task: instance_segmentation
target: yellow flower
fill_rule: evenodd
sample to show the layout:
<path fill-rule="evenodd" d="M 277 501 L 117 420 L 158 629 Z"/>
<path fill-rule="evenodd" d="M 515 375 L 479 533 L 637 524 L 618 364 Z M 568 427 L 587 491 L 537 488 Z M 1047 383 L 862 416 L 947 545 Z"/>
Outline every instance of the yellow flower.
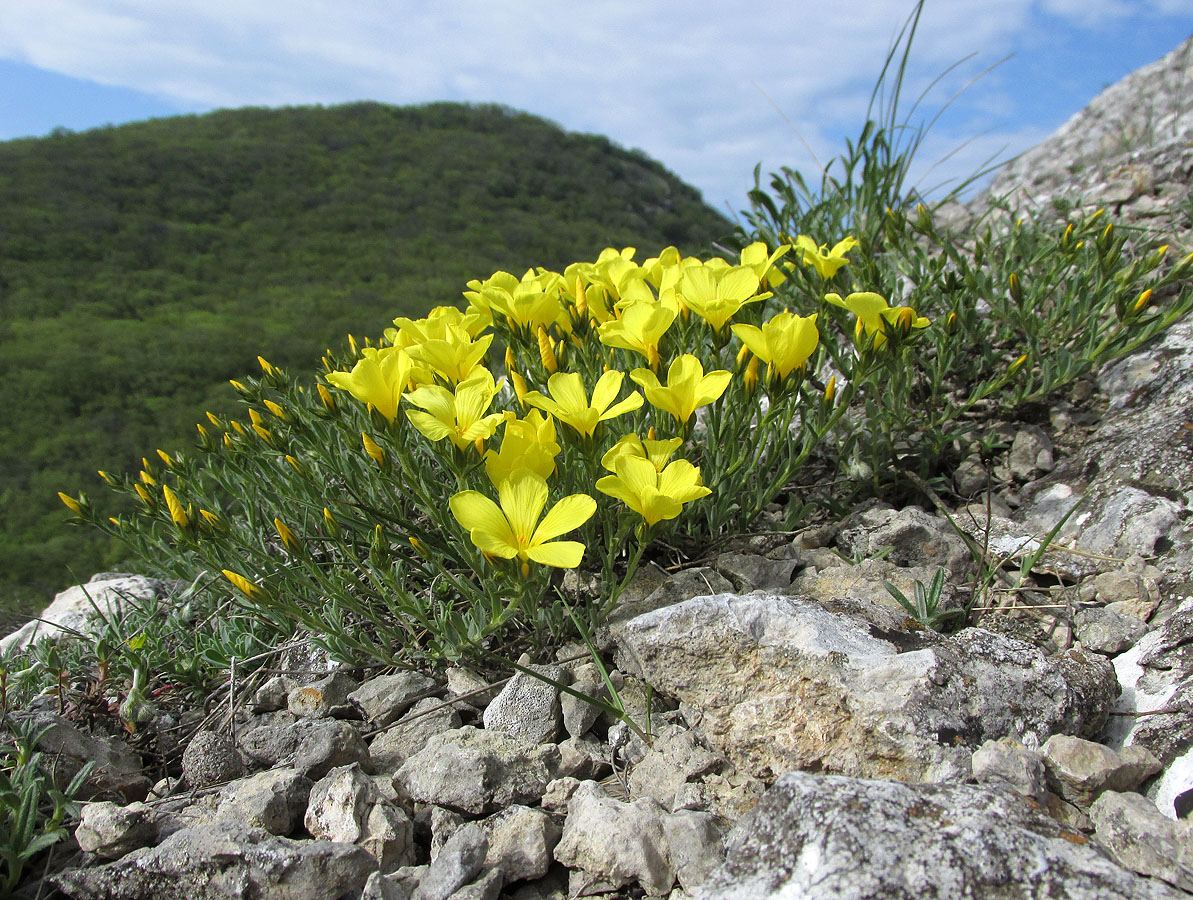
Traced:
<path fill-rule="evenodd" d="M 796 368 L 803 365 L 818 346 L 819 336 L 816 324 L 817 314 L 803 317 L 785 311 L 774 316 L 760 328 L 744 324 L 732 325 L 732 331 L 755 356 L 768 364 L 768 369 L 777 373 L 780 380 L 784 379 Z"/>
<path fill-rule="evenodd" d="M 556 441 L 556 431 L 554 421 L 550 416 L 543 416 L 539 410 L 533 408 L 524 419 L 511 419 L 506 421 L 502 441 L 498 451 L 489 450 L 485 456 L 486 471 L 492 483 L 497 486 L 519 469 L 526 468 L 547 479 L 555 472 L 555 459 L 562 449 Z"/>
<path fill-rule="evenodd" d="M 763 285 L 774 288 L 788 279 L 777 263 L 792 247 L 788 244 L 783 245 L 770 254 L 767 245 L 761 241 L 753 243 L 742 249 L 740 256 L 741 265 L 750 267 Z"/>
<path fill-rule="evenodd" d="M 630 305 L 623 312 L 620 318 L 611 320 L 598 327 L 598 335 L 601 342 L 608 346 L 631 350 L 644 356 L 652 369 L 657 367 L 660 361 L 659 343 L 677 316 L 677 311 L 667 306 L 645 302 L 638 302 Z"/>
<path fill-rule="evenodd" d="M 577 373 L 555 373 L 548 380 L 549 397 L 537 391 L 526 393 L 525 402 L 550 414 L 584 436 L 592 436 L 599 423 L 640 407 L 643 401 L 642 396 L 635 391 L 618 403 L 613 402 L 620 391 L 625 374 L 617 370 L 610 370 L 602 375 L 594 387 L 590 404 L 581 376 Z"/>
<path fill-rule="evenodd" d="M 423 411 L 406 410 L 407 416 L 416 429 L 432 441 L 450 440 L 461 451 L 479 440 L 489 439 L 505 417 L 504 413 L 485 414 L 500 388 L 489 371 L 481 366 L 473 376 L 457 385 L 454 393 L 439 385 L 425 385 L 407 395 L 407 401 Z"/>
<path fill-rule="evenodd" d="M 710 490 L 701 484 L 699 469 L 686 460 L 675 460 L 660 472 L 650 460 L 625 453 L 614 461 L 616 474 L 603 477 L 596 482 L 596 488 L 603 493 L 621 500 L 632 510 L 642 516 L 649 527 L 664 519 L 673 519 L 681 513 L 683 504 L 710 494 Z"/>
<path fill-rule="evenodd" d="M 512 285 L 507 280 L 503 283 L 491 283 L 480 292 L 485 303 L 493 313 L 504 315 L 514 328 L 527 330 L 532 333 L 540 327 L 545 327 L 557 322 L 563 325 L 567 320 L 560 297 L 558 279 L 547 277 L 550 273 L 535 275 L 528 271 L 523 279 Z"/>
<path fill-rule="evenodd" d="M 654 371 L 643 368 L 633 370 L 630 377 L 642 387 L 648 401 L 657 408 L 671 414 L 681 423 L 686 423 L 698 408 L 714 402 L 722 396 L 732 379 L 732 372 L 719 370 L 705 374 L 700 360 L 692 354 L 685 354 L 676 358 L 669 367 L 667 375 L 668 385 L 663 387 Z"/>
<path fill-rule="evenodd" d="M 874 348 L 878 349 L 885 344 L 888 332 L 898 330 L 905 334 L 912 328 L 923 328 L 931 324 L 926 317 L 918 317 L 910 307 L 889 307 L 887 301 L 879 294 L 872 292 L 859 292 L 850 294 L 843 299 L 836 293 L 826 294 L 825 301 L 848 310 L 857 316 L 855 335 L 859 342 L 872 335 Z"/>
<path fill-rule="evenodd" d="M 616 462 L 623 456 L 630 456 L 649 460 L 657 471 L 661 472 L 667 465 L 671 457 L 684 441 L 678 437 L 666 440 L 642 439 L 635 433 L 630 433 L 623 436 L 602 458 L 601 465 L 610 472 L 616 472 Z"/>
<path fill-rule="evenodd" d="M 400 399 L 410 380 L 412 361 L 406 352 L 397 348 L 366 348 L 350 373 L 333 372 L 326 375 L 326 380 L 335 387 L 348 392 L 362 403 L 371 405 L 391 424 L 396 418 Z M 334 407 L 334 402 L 328 406 L 328 398 L 324 398 L 324 403 L 329 409 Z"/>
<path fill-rule="evenodd" d="M 454 385 L 469 379 L 478 369 L 494 338 L 492 334 L 474 340 L 463 327 L 448 325 L 442 338 L 431 338 L 419 344 L 411 345 L 407 351 L 411 359 L 421 362 L 442 376 L 445 380 Z"/>
<path fill-rule="evenodd" d="M 556 503 L 540 521 L 540 516 L 548 498 L 546 479 L 524 468 L 498 486 L 500 506 L 478 491 L 466 491 L 455 494 L 448 503 L 452 513 L 476 546 L 486 553 L 504 559 L 519 558 L 523 563 L 523 574 L 528 574 L 527 561 L 562 568 L 575 568 L 580 564 L 585 550 L 584 543 L 573 541 L 556 541 L 555 538 L 584 524 L 595 512 L 596 502 L 587 494 L 573 494 Z"/>
<path fill-rule="evenodd" d="M 801 235 L 796 238 L 795 246 L 802 254 L 803 263 L 814 268 L 823 279 L 831 279 L 838 270 L 849 262 L 845 254 L 860 244 L 854 237 L 847 237 L 833 246 L 831 250 L 825 245 L 819 245 L 809 236 Z"/>
<path fill-rule="evenodd" d="M 744 304 L 766 299 L 770 294 L 758 294 L 759 279 L 752 269 L 746 266 L 728 267 L 714 267 L 705 265 L 689 267 L 683 271 L 679 284 L 679 292 L 685 304 L 707 322 L 716 331 L 720 331 L 724 325 Z"/>

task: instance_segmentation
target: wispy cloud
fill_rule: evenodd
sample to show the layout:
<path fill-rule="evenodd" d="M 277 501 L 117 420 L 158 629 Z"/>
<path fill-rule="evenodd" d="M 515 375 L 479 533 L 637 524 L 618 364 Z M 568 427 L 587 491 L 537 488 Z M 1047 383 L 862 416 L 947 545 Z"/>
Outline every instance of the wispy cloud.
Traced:
<path fill-rule="evenodd" d="M 839 0 L 830 11 L 791 1 L 732 4 L 707 0 L 641 2 L 598 0 L 581 5 L 560 0 L 454 0 L 438 3 L 311 0 L 7 0 L 0 24 L 0 56 L 83 79 L 141 90 L 185 108 L 342 102 L 368 98 L 400 104 L 443 99 L 506 104 L 545 116 L 571 129 L 599 132 L 624 145 L 642 148 L 703 188 L 710 202 L 742 202 L 754 164 L 810 163 L 794 130 L 818 153 L 826 155 L 860 124 L 888 47 L 909 13 L 910 0 Z M 906 95 L 913 99 L 944 69 L 975 48 L 981 53 L 945 78 L 932 97 L 941 103 L 978 71 L 1011 50 L 1041 12 L 1086 27 L 1121 21 L 1142 5 L 1156 14 L 1179 15 L 1193 7 L 1193 0 L 1001 0 L 952 0 L 929 4 L 921 19 Z M 994 78 L 964 101 L 973 110 L 1015 112 L 1006 85 Z M 1003 130 L 1013 142 L 1029 138 L 1032 130 L 1010 125 Z"/>

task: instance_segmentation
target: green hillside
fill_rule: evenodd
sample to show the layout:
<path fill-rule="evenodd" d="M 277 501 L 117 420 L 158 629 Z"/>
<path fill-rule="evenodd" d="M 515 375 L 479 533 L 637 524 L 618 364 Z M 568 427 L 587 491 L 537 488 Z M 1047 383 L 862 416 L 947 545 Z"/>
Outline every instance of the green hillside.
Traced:
<path fill-rule="evenodd" d="M 404 109 L 365 103 L 332 108 L 244 109 L 0 143 L 0 373 L 5 407 L 0 432 L 0 606 L 43 603 L 64 584 L 120 562 L 119 550 L 84 530 L 68 528 L 56 491 L 103 491 L 95 469 L 128 470 L 154 448 L 186 445 L 205 409 L 231 410 L 234 396 L 227 379 L 256 370 L 256 354 L 296 371 L 313 369 L 324 347 L 341 345 L 345 334 L 378 335 L 396 314 L 418 315 L 435 305 L 456 302 L 467 280 L 504 269 L 520 273 L 532 265 L 555 267 L 595 256 L 605 246 L 638 246 L 642 257 L 670 244 L 699 253 L 731 225 L 660 164 L 598 136 L 570 134 L 536 117 L 502 108 L 439 104 Z"/>

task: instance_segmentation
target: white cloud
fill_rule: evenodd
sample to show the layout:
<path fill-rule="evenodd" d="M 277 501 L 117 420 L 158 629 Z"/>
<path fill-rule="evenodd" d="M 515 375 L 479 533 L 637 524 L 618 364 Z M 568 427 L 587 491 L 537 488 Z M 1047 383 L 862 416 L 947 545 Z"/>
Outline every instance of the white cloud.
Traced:
<path fill-rule="evenodd" d="M 445 0 L 437 5 L 401 0 L 169 0 L 8 0 L 0 28 L 0 55 L 103 84 L 135 88 L 188 108 L 342 102 L 361 99 L 413 103 L 443 99 L 502 103 L 545 116 L 571 129 L 604 133 L 622 145 L 640 147 L 704 189 L 710 202 L 743 198 L 755 161 L 764 160 L 768 168 L 808 159 L 792 127 L 824 158 L 836 150 L 843 135 L 856 133 L 889 46 L 908 15 L 910 0 L 840 0 L 829 10 L 774 0 L 756 3 L 599 0 L 578 4 L 556 0 Z M 975 73 L 1010 50 L 1039 8 L 1065 17 L 1117 17 L 1126 0 L 952 0 L 928 3 L 920 22 L 904 95 L 913 100 L 945 68 L 977 48 L 982 55 L 951 74 L 933 95 L 938 105 Z M 995 111 L 1014 112 L 1005 90 L 995 80 L 965 101 Z M 1193 0 L 1149 0 L 1165 9 L 1193 4 Z"/>

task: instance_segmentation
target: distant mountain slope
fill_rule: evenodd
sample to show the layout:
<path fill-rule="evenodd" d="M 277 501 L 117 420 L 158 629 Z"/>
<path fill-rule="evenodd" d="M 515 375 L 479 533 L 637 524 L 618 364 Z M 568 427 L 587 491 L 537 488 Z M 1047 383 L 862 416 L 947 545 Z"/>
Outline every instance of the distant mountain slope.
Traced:
<path fill-rule="evenodd" d="M 225 380 L 254 369 L 256 354 L 296 370 L 313 369 L 324 346 L 339 345 L 347 332 L 376 335 L 398 314 L 420 314 L 434 305 L 457 302 L 467 279 L 538 265 L 557 266 L 596 255 L 604 246 L 638 246 L 646 256 L 671 243 L 695 253 L 731 229 L 728 222 L 655 161 L 596 136 L 570 134 L 544 120 L 503 108 L 437 104 L 407 109 L 363 103 L 332 108 L 242 109 L 0 144 L 0 375 L 5 406 L 0 439 L 0 604 L 17 595 L 35 601 L 72 578 L 118 561 L 111 548 L 97 546 L 90 535 L 64 527 L 56 490 L 101 491 L 94 469 L 124 470 L 155 447 L 185 445 L 204 409 L 229 408 L 233 395 Z"/>

